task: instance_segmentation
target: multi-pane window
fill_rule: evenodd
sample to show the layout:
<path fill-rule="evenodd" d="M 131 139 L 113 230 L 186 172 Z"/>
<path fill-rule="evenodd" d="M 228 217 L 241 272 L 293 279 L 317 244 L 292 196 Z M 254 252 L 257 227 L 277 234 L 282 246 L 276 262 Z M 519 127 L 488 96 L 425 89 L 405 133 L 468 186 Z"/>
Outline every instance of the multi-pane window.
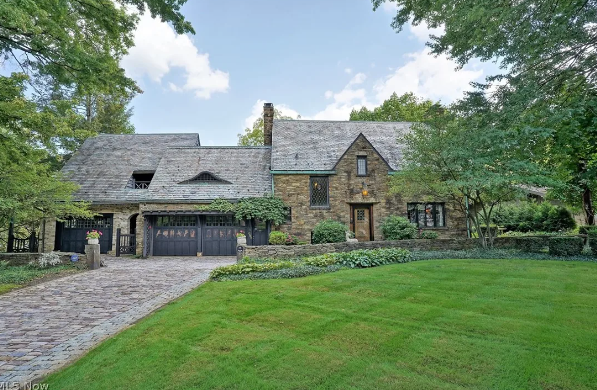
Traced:
<path fill-rule="evenodd" d="M 310 203 L 311 207 L 329 207 L 329 177 L 321 176 L 314 176 L 310 178 Z"/>
<path fill-rule="evenodd" d="M 156 227 L 182 227 L 197 226 L 197 217 L 193 215 L 193 216 L 157 216 Z"/>
<path fill-rule="evenodd" d="M 407 208 L 409 221 L 421 228 L 445 227 L 445 207 L 444 203 L 408 203 Z"/>
<path fill-rule="evenodd" d="M 230 215 L 221 215 L 217 216 L 206 216 L 206 226 L 214 226 L 218 227 L 227 226 L 234 226 L 236 225 L 234 217 Z"/>
<path fill-rule="evenodd" d="M 367 174 L 367 157 L 365 156 L 357 156 L 357 175 L 360 176 L 366 176 Z"/>
<path fill-rule="evenodd" d="M 83 228 L 90 229 L 96 229 L 111 228 L 112 217 L 107 217 L 99 216 L 92 219 L 67 219 L 64 223 L 64 228 L 69 229 L 79 229 Z"/>

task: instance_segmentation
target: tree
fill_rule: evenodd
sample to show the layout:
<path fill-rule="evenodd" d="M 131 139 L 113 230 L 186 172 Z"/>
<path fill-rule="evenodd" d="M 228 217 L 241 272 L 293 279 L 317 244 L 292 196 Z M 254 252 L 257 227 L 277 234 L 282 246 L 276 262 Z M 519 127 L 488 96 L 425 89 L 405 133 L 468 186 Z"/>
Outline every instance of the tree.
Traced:
<path fill-rule="evenodd" d="M 35 104 L 25 99 L 25 84 L 26 76 L 22 75 L 18 77 L 0 77 L 0 236 L 4 236 L 1 231 L 6 230 L 11 219 L 23 225 L 35 226 L 43 217 L 70 216 L 91 217 L 86 204 L 73 201 L 72 194 L 76 187 L 74 183 L 62 180 L 59 174 L 54 171 L 48 161 L 50 154 L 48 150 L 30 141 L 33 127 L 40 130 L 34 133 L 45 135 L 45 129 L 61 124 L 51 112 L 39 111 Z"/>
<path fill-rule="evenodd" d="M 431 100 L 423 100 L 410 92 L 399 96 L 395 92 L 378 107 L 375 107 L 372 111 L 363 106 L 360 110 L 353 109 L 350 115 L 350 121 L 367 121 L 420 122 L 425 120 L 428 112 L 434 104 Z"/>
<path fill-rule="evenodd" d="M 264 144 L 264 121 L 262 117 L 259 117 L 253 124 L 252 128 L 245 127 L 244 134 L 238 134 L 238 146 L 259 146 Z M 295 118 L 281 114 L 283 113 L 277 109 L 274 109 L 274 119 L 291 120 Z M 295 119 L 300 119 L 300 114 L 299 116 Z"/>
<path fill-rule="evenodd" d="M 433 118 L 424 123 L 413 124 L 411 131 L 403 135 L 399 139 L 404 145 L 402 168 L 391 180 L 391 188 L 393 192 L 406 196 L 432 200 L 448 200 L 453 204 L 465 215 L 481 241 L 484 247 L 492 247 L 494 233 L 486 227 L 494 211 L 501 203 L 512 200 L 524 194 L 524 186 L 549 184 L 540 165 L 527 157 L 529 141 L 522 132 L 505 132 L 492 125 L 493 114 L 490 103 L 479 94 L 475 106 L 456 106 L 451 110 L 437 111 Z"/>
<path fill-rule="evenodd" d="M 489 77 L 486 84 L 477 84 L 477 92 L 489 92 L 488 86 L 493 84 L 492 100 L 500 112 L 494 117 L 495 125 L 508 132 L 513 128 L 528 134 L 534 132 L 543 143 L 535 143 L 535 158 L 553 169 L 553 177 L 567 183 L 567 190 L 554 190 L 556 196 L 570 200 L 575 197 L 575 204 L 582 204 L 588 222 L 594 222 L 593 194 L 594 186 L 591 176 L 593 169 L 592 157 L 582 157 L 591 154 L 586 146 L 595 141 L 590 118 L 593 108 L 587 95 L 596 87 L 597 74 L 597 3 L 593 1 L 577 0 L 565 2 L 556 2 L 548 0 L 513 2 L 504 3 L 486 0 L 467 0 L 456 2 L 437 0 L 418 2 L 407 0 L 388 0 L 396 3 L 398 11 L 392 25 L 399 32 L 405 23 L 425 23 L 432 27 L 444 27 L 444 33 L 431 37 L 429 45 L 433 54 L 446 54 L 462 66 L 473 58 L 496 61 L 502 69 L 501 74 Z M 375 9 L 386 0 L 372 0 Z M 475 93 L 464 98 L 474 102 Z M 547 132 L 552 136 L 543 137 Z"/>
<path fill-rule="evenodd" d="M 182 15 L 179 9 L 187 0 L 83 0 L 41 1 L 9 0 L 0 2 L 0 66 L 9 61 L 21 71 L 8 77 L 0 76 L 0 231 L 13 218 L 27 223 L 43 217 L 58 216 L 91 216 L 85 205 L 72 201 L 72 194 L 76 187 L 72 183 L 64 182 L 56 171 L 62 164 L 61 153 L 70 152 L 85 138 L 98 132 L 130 132 L 130 110 L 126 107 L 134 94 L 140 92 L 134 81 L 126 76 L 119 64 L 121 58 L 133 44 L 133 36 L 138 20 L 138 13 L 148 12 L 152 15 L 172 24 L 177 33 L 194 32 L 191 26 Z"/>

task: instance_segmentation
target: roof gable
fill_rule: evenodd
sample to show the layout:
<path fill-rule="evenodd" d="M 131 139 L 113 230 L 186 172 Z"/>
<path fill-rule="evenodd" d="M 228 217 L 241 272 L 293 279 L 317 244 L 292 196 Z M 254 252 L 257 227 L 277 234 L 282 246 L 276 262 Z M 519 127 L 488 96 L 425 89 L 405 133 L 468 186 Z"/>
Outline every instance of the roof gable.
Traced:
<path fill-rule="evenodd" d="M 339 158 L 333 168 L 334 170 L 336 169 L 338 165 L 346 155 L 353 147 L 359 140 L 362 140 L 368 144 L 371 148 L 387 166 L 390 170 L 394 170 L 392 168 L 387 161 L 377 150 L 365 136 L 361 133 L 360 133 L 345 151 Z"/>
<path fill-rule="evenodd" d="M 274 120 L 272 151 L 272 171 L 332 171 L 338 162 L 359 136 L 362 134 L 381 157 L 387 163 L 391 170 L 399 170 L 403 146 L 398 141 L 399 136 L 409 131 L 411 123 L 405 122 L 371 122 L 349 121 L 320 121 L 298 120 Z"/>

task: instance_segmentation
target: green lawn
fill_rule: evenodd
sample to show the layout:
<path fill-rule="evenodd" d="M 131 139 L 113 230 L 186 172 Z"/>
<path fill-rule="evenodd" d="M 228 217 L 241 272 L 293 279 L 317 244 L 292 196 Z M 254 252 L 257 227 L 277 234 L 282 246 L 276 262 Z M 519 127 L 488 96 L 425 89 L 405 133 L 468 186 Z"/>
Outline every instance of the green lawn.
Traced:
<path fill-rule="evenodd" d="M 102 389 L 230 389 L 425 389 L 429 388 L 538 389 L 597 389 L 597 263 L 515 260 L 432 260 L 367 269 L 350 270 L 299 279 L 208 283 L 101 345 L 71 367 L 47 378 L 51 389 Z"/>
<path fill-rule="evenodd" d="M 22 287 L 40 278 L 51 278 L 57 275 L 78 272 L 78 270 L 72 266 L 68 265 L 62 265 L 41 269 L 27 265 L 19 266 L 10 266 L 0 265 L 0 295 L 16 288 Z"/>

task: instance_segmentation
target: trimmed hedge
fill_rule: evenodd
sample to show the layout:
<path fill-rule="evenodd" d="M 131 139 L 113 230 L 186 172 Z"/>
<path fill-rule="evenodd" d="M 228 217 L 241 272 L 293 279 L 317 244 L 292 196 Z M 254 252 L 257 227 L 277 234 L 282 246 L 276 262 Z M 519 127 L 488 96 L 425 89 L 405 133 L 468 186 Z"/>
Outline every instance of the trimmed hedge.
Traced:
<path fill-rule="evenodd" d="M 597 229 L 589 229 L 587 232 L 590 247 L 594 256 L 597 256 Z"/>
<path fill-rule="evenodd" d="M 384 240 L 394 240 L 413 239 L 417 237 L 417 227 L 413 224 L 406 218 L 398 216 L 389 216 L 382 221 L 381 228 Z"/>
<path fill-rule="evenodd" d="M 270 233 L 269 240 L 269 244 L 274 245 L 285 245 L 287 240 L 288 236 L 286 233 L 278 231 L 273 231 Z"/>
<path fill-rule="evenodd" d="M 344 242 L 346 241 L 346 233 L 348 229 L 345 225 L 339 222 L 332 220 L 326 220 L 318 223 L 313 230 L 313 234 L 312 243 L 317 244 L 329 243 Z"/>
<path fill-rule="evenodd" d="M 547 239 L 543 237 L 520 237 L 515 240 L 515 248 L 524 252 L 537 253 L 542 253 L 547 246 Z"/>
<path fill-rule="evenodd" d="M 551 237 L 548 242 L 549 246 L 549 254 L 557 256 L 574 256 L 579 255 L 583 252 L 584 240 L 580 237 Z"/>

